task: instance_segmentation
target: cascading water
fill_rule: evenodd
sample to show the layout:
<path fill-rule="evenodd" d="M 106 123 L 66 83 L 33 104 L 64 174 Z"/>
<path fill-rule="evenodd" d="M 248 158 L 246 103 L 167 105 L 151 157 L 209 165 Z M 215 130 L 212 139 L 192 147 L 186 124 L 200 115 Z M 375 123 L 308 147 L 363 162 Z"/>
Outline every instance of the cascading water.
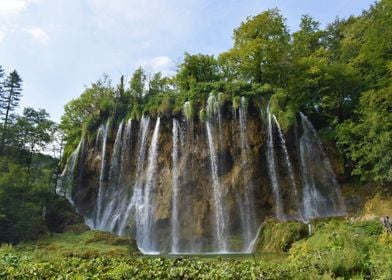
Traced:
<path fill-rule="evenodd" d="M 172 143 L 173 141 L 172 148 L 172 202 L 171 225 L 171 235 L 172 239 L 171 250 L 172 253 L 179 253 L 179 222 L 178 203 L 179 167 L 178 165 L 179 157 L 179 126 L 177 119 L 173 119 L 172 138 Z"/>
<path fill-rule="evenodd" d="M 299 200 L 297 186 L 295 179 L 293 167 L 290 158 L 285 139 L 283 132 L 279 123 L 275 115 L 272 115 L 273 118 L 276 125 L 278 129 L 278 133 L 281 146 L 283 150 L 285 158 L 285 165 L 286 165 L 289 177 L 290 184 L 292 188 L 294 196 L 298 206 L 298 219 L 302 219 L 302 217 L 301 208 L 299 204 Z"/>
<path fill-rule="evenodd" d="M 305 115 L 300 112 L 301 121 L 303 133 L 300 139 L 300 154 L 303 183 L 303 214 L 305 221 L 316 217 L 337 216 L 344 215 L 346 212 L 345 205 L 341 193 L 339 184 L 337 182 L 330 163 L 315 129 L 312 124 Z"/>
<path fill-rule="evenodd" d="M 132 210 L 135 216 L 134 219 L 136 222 L 136 227 L 139 228 L 140 220 L 141 216 L 143 196 L 142 188 L 143 186 L 143 175 L 144 163 L 146 155 L 147 145 L 147 137 L 149 128 L 150 118 L 143 116 L 141 120 L 138 135 L 138 144 L 139 150 L 136 165 L 135 182 L 133 188 L 133 193 L 131 197 L 127 202 L 127 205 L 124 216 L 121 221 L 120 226 L 119 224 L 118 234 L 125 235 L 127 225 L 130 221 L 129 220 L 132 212 Z"/>
<path fill-rule="evenodd" d="M 275 115 L 273 115 L 273 118 L 276 125 L 278 129 L 278 133 L 282 149 L 283 149 L 285 157 L 285 162 L 288 170 L 290 182 L 293 189 L 294 194 L 297 196 L 297 188 L 295 180 L 293 168 L 290 159 L 289 154 L 287 148 L 286 143 L 282 130 L 278 121 Z"/>
<path fill-rule="evenodd" d="M 227 243 L 225 231 L 226 231 L 226 227 L 223 208 L 222 190 L 220 189 L 220 185 L 218 175 L 218 170 L 216 152 L 212 132 L 211 128 L 210 121 L 207 121 L 206 123 L 208 142 L 210 161 L 211 172 L 213 187 L 213 191 L 215 210 L 216 235 L 216 240 L 220 252 L 227 252 Z"/>
<path fill-rule="evenodd" d="M 227 227 L 225 214 L 224 207 L 224 202 L 223 193 L 221 189 L 221 185 L 219 181 L 218 172 L 218 158 L 216 153 L 217 149 L 220 145 L 216 145 L 214 141 L 214 137 L 213 130 L 211 122 L 215 120 L 218 113 L 218 141 L 221 137 L 219 136 L 221 129 L 219 129 L 220 124 L 219 120 L 219 103 L 213 95 L 210 95 L 207 101 L 207 111 L 208 119 L 206 123 L 207 136 L 209 153 L 210 161 L 210 167 L 212 180 L 214 203 L 215 213 L 215 224 L 216 228 L 215 235 L 216 240 L 215 241 L 220 252 L 227 252 Z"/>
<path fill-rule="evenodd" d="M 254 187 L 253 182 L 249 182 L 247 187 L 244 192 L 243 196 L 239 203 L 240 207 L 242 229 L 242 233 L 244 241 L 243 249 L 246 253 L 250 251 L 249 247 L 252 241 L 255 237 L 256 221 L 254 201 Z M 245 97 L 241 97 L 239 111 L 240 136 L 241 148 L 241 155 L 242 167 L 244 176 L 246 176 L 244 171 L 248 170 L 251 163 L 249 156 L 249 151 L 250 149 L 247 137 L 247 101 Z M 247 178 L 242 178 L 245 180 Z"/>
<path fill-rule="evenodd" d="M 273 130 L 270 111 L 270 101 L 267 106 L 267 115 L 268 121 L 267 132 L 268 130 L 267 137 L 267 151 L 268 171 L 272 187 L 275 204 L 275 209 L 277 218 L 281 220 L 285 220 L 285 217 L 283 211 L 282 203 L 280 195 L 280 192 L 278 180 L 276 172 L 275 153 L 274 147 Z"/>
<path fill-rule="evenodd" d="M 84 153 L 84 149 L 85 141 L 83 135 L 82 137 L 78 144 L 76 148 L 71 154 L 63 171 L 61 175 L 60 183 L 57 186 L 56 192 L 57 194 L 65 196 L 66 199 L 74 206 L 74 202 L 72 198 L 72 190 L 74 183 L 75 172 L 76 168 L 78 165 L 78 161 L 83 153 Z"/>
<path fill-rule="evenodd" d="M 102 140 L 101 161 L 101 167 L 100 171 L 99 184 L 97 200 L 97 208 L 95 216 L 94 224 L 94 228 L 99 228 L 99 224 L 102 218 L 102 209 L 104 201 L 104 196 L 105 188 L 104 184 L 106 167 L 107 145 L 107 141 L 110 121 L 108 120 L 105 126 L 100 126 L 103 128 L 99 129 L 103 132 L 102 133 L 98 133 L 98 135 L 102 135 Z"/>
<path fill-rule="evenodd" d="M 142 248 L 146 252 L 152 252 L 156 251 L 155 246 L 153 223 L 154 208 L 153 199 L 152 195 L 155 190 L 156 183 L 157 167 L 158 145 L 159 137 L 160 119 L 158 116 L 153 134 L 150 147 L 148 158 L 148 162 L 146 183 L 143 192 L 143 203 L 141 206 L 141 221 L 138 225 L 137 232 L 137 239 L 139 248 Z"/>
<path fill-rule="evenodd" d="M 107 230 L 112 231 L 114 226 L 113 219 L 117 220 L 116 214 L 114 216 L 115 208 L 119 205 L 118 196 L 119 186 L 119 182 L 121 167 L 122 140 L 123 132 L 123 122 L 121 122 L 117 131 L 116 138 L 114 143 L 112 157 L 111 161 L 109 174 L 108 187 L 105 192 L 102 205 L 102 218 L 98 222 L 97 228 L 101 230 Z"/>

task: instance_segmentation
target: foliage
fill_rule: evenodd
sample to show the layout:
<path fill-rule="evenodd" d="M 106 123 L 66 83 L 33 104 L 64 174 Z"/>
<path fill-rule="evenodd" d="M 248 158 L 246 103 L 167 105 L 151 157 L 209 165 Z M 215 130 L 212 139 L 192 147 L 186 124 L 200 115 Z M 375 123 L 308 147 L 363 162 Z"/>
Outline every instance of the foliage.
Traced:
<path fill-rule="evenodd" d="M 219 61 L 222 66 L 225 75 L 229 79 L 245 79 L 243 80 L 259 83 L 269 83 L 284 86 L 286 77 L 286 71 L 288 63 L 289 45 L 290 36 L 284 19 L 277 9 L 271 9 L 251 18 L 247 18 L 246 22 L 241 23 L 240 27 L 234 30 L 234 47 L 229 51 L 224 53 L 219 56 Z"/>
<path fill-rule="evenodd" d="M 15 135 L 14 139 L 19 149 L 25 149 L 28 151 L 29 155 L 27 162 L 28 167 L 30 167 L 32 159 L 33 154 L 43 150 L 47 144 L 52 141 L 52 136 L 56 128 L 54 124 L 49 118 L 49 114 L 43 109 L 36 110 L 32 108 L 28 107 L 24 109 L 22 116 L 18 116 L 14 127 Z"/>
<path fill-rule="evenodd" d="M 187 91 L 193 88 L 195 84 L 202 82 L 212 82 L 217 80 L 218 76 L 218 67 L 217 62 L 213 56 L 205 55 L 201 54 L 191 55 L 189 53 L 185 53 L 183 61 L 179 66 L 178 72 L 176 76 L 176 81 L 178 85 L 181 90 Z"/>
<path fill-rule="evenodd" d="M 328 221 L 315 221 L 313 225 L 315 227 L 314 234 L 308 238 L 296 243 L 290 250 L 289 261 L 299 269 L 306 270 L 313 266 L 319 275 L 328 274 L 335 278 L 342 277 L 345 279 L 350 279 L 354 277 L 365 278 L 375 278 L 382 277 L 391 271 L 388 266 L 380 267 L 382 261 L 386 266 L 389 261 L 388 257 L 392 256 L 391 250 L 384 250 L 380 245 L 378 239 L 382 234 L 382 228 L 381 224 L 378 220 L 349 223 L 349 222 L 338 220 L 332 220 Z"/>
<path fill-rule="evenodd" d="M 392 152 L 390 148 L 392 144 L 392 87 L 387 88 L 378 90 L 371 90 L 363 94 L 360 99 L 360 105 L 354 120 L 347 120 L 338 127 L 338 135 L 339 143 L 344 149 L 348 157 L 356 163 L 353 174 L 360 175 L 363 180 L 371 179 L 383 182 L 392 182 Z"/>
<path fill-rule="evenodd" d="M 271 107 L 270 109 L 271 113 L 275 115 L 281 126 L 284 131 L 286 131 L 295 124 L 296 120 L 296 114 L 297 110 L 292 103 L 289 102 L 289 97 L 288 92 L 280 88 L 271 98 Z"/>
<path fill-rule="evenodd" d="M 105 75 L 102 79 L 92 84 L 90 88 L 87 88 L 80 97 L 71 101 L 65 105 L 60 127 L 64 132 L 64 141 L 68 144 L 65 148 L 65 157 L 67 157 L 77 145 L 82 135 L 84 129 L 91 131 L 95 131 L 103 121 L 102 120 L 109 117 L 111 111 L 114 107 L 114 90 L 112 86 L 109 77 Z"/>
<path fill-rule="evenodd" d="M 3 154 L 5 147 L 9 138 L 8 132 L 9 128 L 10 120 L 13 116 L 11 114 L 16 108 L 19 104 L 22 91 L 22 79 L 19 75 L 16 70 L 12 71 L 6 78 L 3 85 L 0 89 L 0 112 L 2 116 L 3 124 L 2 129 L 2 133 L 0 147 L 0 154 Z M 1 67 L 0 72 L 0 80 L 3 76 L 3 71 Z"/>
<path fill-rule="evenodd" d="M 8 242 L 15 243 L 22 240 L 27 240 L 35 238 L 45 230 L 41 217 L 41 208 L 40 201 L 45 198 L 37 195 L 45 195 L 42 183 L 47 186 L 46 177 L 37 178 L 33 186 L 27 186 L 31 181 L 25 169 L 18 165 L 8 162 L 8 160 L 3 158 L 0 162 L 1 166 L 0 181 L 0 212 L 2 217 L 0 220 L 0 242 Z"/>
<path fill-rule="evenodd" d="M 95 231 L 86 231 L 80 234 L 71 233 L 57 234 L 34 243 L 27 243 L 16 246 L 4 245 L 0 248 L 0 276 L 4 279 L 52 279 L 164 279 L 334 279 L 338 278 L 347 279 L 390 279 L 392 272 L 391 268 L 392 250 L 389 233 L 379 231 L 379 221 L 348 222 L 343 220 L 321 220 L 312 222 L 314 229 L 313 235 L 295 242 L 287 255 L 264 254 L 258 255 L 240 256 L 176 257 L 166 256 L 148 257 L 135 254 L 135 246 L 130 250 L 124 243 L 116 241 L 117 237 L 106 233 Z M 286 230 L 293 232 L 295 228 L 300 228 L 292 222 L 288 223 L 269 220 L 269 229 L 273 230 L 277 229 L 282 233 Z"/>
<path fill-rule="evenodd" d="M 0 171 L 0 242 L 15 243 L 25 240 L 35 239 L 48 231 L 45 222 L 45 216 L 46 208 L 53 202 L 54 174 L 57 170 L 57 160 L 48 156 L 41 154 L 46 148 L 56 134 L 56 125 L 50 120 L 47 112 L 42 109 L 24 108 L 22 116 L 14 113 L 19 105 L 22 94 L 22 79 L 16 70 L 10 73 L 3 82 L 4 72 L 0 66 L 0 106 L 3 124 L 1 124 Z"/>

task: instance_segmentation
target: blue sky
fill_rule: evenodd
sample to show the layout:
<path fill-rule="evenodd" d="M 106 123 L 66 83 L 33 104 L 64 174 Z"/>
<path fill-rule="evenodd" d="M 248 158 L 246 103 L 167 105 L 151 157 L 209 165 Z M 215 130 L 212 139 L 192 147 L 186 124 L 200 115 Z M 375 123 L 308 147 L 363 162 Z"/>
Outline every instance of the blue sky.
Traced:
<path fill-rule="evenodd" d="M 291 31 L 297 30 L 301 15 L 310 14 L 324 26 L 338 16 L 342 18 L 359 14 L 374 2 L 369 0 L 233 0 L 153 0 L 147 1 L 137 0 L 0 0 L 0 64 L 9 72 L 16 68 L 24 80 L 24 89 L 21 107 L 28 106 L 46 109 L 55 121 L 59 121 L 65 104 L 82 93 L 85 86 L 98 79 L 106 72 L 116 83 L 122 74 L 128 79 L 136 68 L 141 65 L 150 72 L 161 71 L 168 74 L 172 73 L 176 64 L 180 61 L 185 51 L 192 53 L 218 54 L 232 47 L 232 32 L 246 17 L 255 15 L 269 8 L 277 7 L 283 14 Z"/>

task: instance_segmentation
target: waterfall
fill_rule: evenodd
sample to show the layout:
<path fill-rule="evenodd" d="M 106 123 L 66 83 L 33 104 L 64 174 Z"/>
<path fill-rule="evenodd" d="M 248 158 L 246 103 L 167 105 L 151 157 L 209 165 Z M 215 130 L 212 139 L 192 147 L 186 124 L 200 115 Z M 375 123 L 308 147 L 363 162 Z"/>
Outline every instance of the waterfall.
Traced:
<path fill-rule="evenodd" d="M 106 168 L 107 145 L 107 139 L 110 121 L 108 120 L 105 126 L 101 126 L 101 127 L 100 131 L 103 133 L 99 132 L 98 131 L 98 135 L 102 135 L 102 141 L 101 160 L 101 164 L 99 180 L 99 186 L 97 200 L 97 209 L 95 217 L 94 226 L 94 228 L 98 228 L 99 224 L 100 219 L 101 221 L 103 203 L 104 201 L 104 192 L 105 192 L 104 188 L 105 188 L 104 184 Z"/>
<path fill-rule="evenodd" d="M 125 166 L 127 166 L 127 163 L 130 162 L 131 158 L 132 134 L 131 136 L 132 130 L 132 119 L 128 120 L 127 124 L 122 134 L 121 142 L 120 167 L 120 171 L 118 180 L 118 184 L 124 184 L 124 177 L 127 173 L 125 170 Z"/>
<path fill-rule="evenodd" d="M 275 202 L 276 211 L 276 215 L 279 220 L 285 220 L 285 217 L 283 213 L 282 203 L 281 201 L 279 185 L 277 177 L 276 169 L 275 156 L 274 143 L 273 134 L 273 130 L 270 111 L 270 103 L 269 101 L 267 108 L 268 125 L 267 128 L 268 132 L 267 137 L 267 151 L 268 171 L 269 175 L 272 186 L 272 189 Z"/>
<path fill-rule="evenodd" d="M 98 229 L 103 230 L 107 230 L 112 231 L 115 224 L 111 222 L 117 218 L 114 214 L 115 208 L 119 206 L 118 195 L 119 189 L 119 181 L 121 169 L 121 156 L 123 147 L 122 143 L 123 129 L 123 121 L 121 121 L 119 126 L 117 132 L 114 144 L 109 173 L 109 181 L 107 189 L 104 195 L 102 210 L 103 214 L 101 220 L 98 221 Z"/>
<path fill-rule="evenodd" d="M 289 176 L 290 185 L 291 185 L 295 199 L 297 203 L 299 206 L 297 185 L 295 179 L 293 168 L 288 151 L 284 135 L 280 125 L 275 115 L 273 115 L 273 118 L 276 125 L 278 129 L 278 133 L 281 146 L 283 150 L 285 158 L 285 165 L 286 165 Z M 299 212 L 298 215 L 300 219 L 302 216 L 301 211 L 301 207 L 297 207 L 299 208 L 298 210 Z"/>
<path fill-rule="evenodd" d="M 255 237 L 255 232 L 256 222 L 254 200 L 254 187 L 253 182 L 250 182 L 245 188 L 243 196 L 239 203 L 240 207 L 242 229 L 242 233 L 244 241 L 243 250 L 248 251 L 249 249 L 249 245 Z M 247 106 L 245 97 L 241 97 L 241 102 L 239 110 L 240 137 L 241 147 L 241 164 L 244 178 L 243 179 L 245 184 L 246 176 L 246 172 L 250 166 L 251 162 L 248 154 L 250 149 L 247 137 Z"/>
<path fill-rule="evenodd" d="M 171 225 L 171 235 L 172 239 L 171 252 L 174 253 L 179 253 L 179 225 L 178 202 L 178 192 L 179 168 L 178 164 L 179 152 L 178 142 L 179 134 L 179 125 L 177 120 L 173 118 L 172 139 L 172 197 L 172 202 Z"/>
<path fill-rule="evenodd" d="M 159 135 L 160 119 L 158 116 L 154 130 L 150 146 L 148 158 L 148 164 L 146 176 L 146 182 L 143 194 L 143 201 L 141 215 L 141 222 L 138 226 L 138 243 L 140 240 L 140 244 L 137 244 L 145 251 L 150 252 L 154 250 L 154 240 L 153 236 L 154 232 L 153 227 L 153 222 L 154 206 L 152 196 L 156 186 L 157 164 L 158 149 Z"/>
<path fill-rule="evenodd" d="M 127 202 L 127 206 L 124 215 L 122 219 L 118 230 L 118 234 L 125 235 L 126 231 L 126 227 L 129 221 L 132 211 L 134 212 L 136 225 L 135 225 L 137 230 L 141 223 L 140 218 L 142 203 L 143 172 L 147 146 L 147 138 L 149 127 L 150 118 L 143 116 L 141 120 L 138 135 L 138 144 L 139 150 L 136 165 L 135 182 L 133 188 L 133 193 L 131 197 Z M 137 240 L 139 236 L 137 231 Z"/>
<path fill-rule="evenodd" d="M 300 139 L 300 153 L 301 167 L 303 182 L 303 211 L 304 219 L 307 220 L 317 217 L 335 216 L 344 215 L 346 212 L 345 205 L 341 193 L 339 184 L 338 184 L 330 163 L 315 129 L 312 124 L 305 115 L 300 112 L 301 121 L 303 133 Z"/>
<path fill-rule="evenodd" d="M 293 189 L 295 196 L 297 196 L 297 188 L 295 180 L 293 168 L 290 159 L 289 154 L 287 148 L 286 141 L 279 123 L 275 115 L 273 115 L 273 118 L 276 125 L 278 129 L 278 133 L 281 145 L 282 148 L 285 156 L 285 163 L 288 170 L 289 175 L 290 183 Z"/>
<path fill-rule="evenodd" d="M 227 244 L 226 227 L 223 208 L 222 189 L 221 191 L 218 175 L 217 157 L 212 133 L 211 128 L 210 121 L 209 119 L 206 123 L 210 161 L 211 173 L 213 185 L 213 194 L 214 198 L 215 210 L 216 237 L 220 253 L 227 251 Z"/>
<path fill-rule="evenodd" d="M 72 192 L 74 183 L 75 174 L 75 170 L 78 165 L 78 161 L 83 153 L 84 151 L 84 147 L 85 143 L 84 136 L 82 136 L 75 150 L 71 154 L 63 171 L 61 175 L 60 184 L 57 185 L 56 192 L 57 194 L 62 195 L 74 206 L 74 202 L 72 198 Z"/>
<path fill-rule="evenodd" d="M 241 97 L 232 117 L 220 110 L 222 94 L 218 100 L 212 93 L 208 99 L 206 121 L 198 123 L 191 117 L 193 108 L 189 102 L 183 106 L 189 117 L 182 122 L 178 119 L 157 118 L 153 125 L 149 117 L 144 116 L 138 121 L 120 122 L 112 137 L 109 121 L 98 129 L 96 138 L 89 141 L 83 136 L 76 149 L 70 156 L 62 177 L 72 188 L 64 189 L 64 185 L 58 186 L 58 192 L 75 201 L 75 206 L 90 227 L 97 229 L 134 237 L 141 252 L 149 254 L 161 252 L 169 252 L 174 254 L 225 253 L 251 253 L 257 243 L 261 218 L 275 213 L 279 220 L 298 219 L 305 221 L 318 217 L 345 215 L 345 208 L 340 189 L 323 146 L 312 124 L 301 112 L 298 118 L 302 133 L 293 135 L 284 134 L 276 116 L 270 113 L 270 106 L 264 111 L 265 129 L 263 138 L 260 120 L 248 112 L 247 98 Z M 298 135 L 298 151 L 293 152 L 288 138 Z M 266 189 L 262 187 L 265 181 L 272 186 Z M 95 179 L 82 174 L 98 174 Z"/>

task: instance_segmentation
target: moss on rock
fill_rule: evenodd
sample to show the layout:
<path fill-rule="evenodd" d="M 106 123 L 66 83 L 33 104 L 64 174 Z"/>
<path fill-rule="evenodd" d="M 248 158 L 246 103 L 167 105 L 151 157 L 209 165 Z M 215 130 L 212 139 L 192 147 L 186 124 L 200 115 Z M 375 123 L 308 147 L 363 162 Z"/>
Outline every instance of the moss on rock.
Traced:
<path fill-rule="evenodd" d="M 273 218 L 269 218 L 263 223 L 258 242 L 256 248 L 256 253 L 276 253 L 287 252 L 291 247 L 293 243 L 306 237 L 308 233 L 306 224 L 301 223 L 296 221 L 292 221 L 282 222 Z"/>

